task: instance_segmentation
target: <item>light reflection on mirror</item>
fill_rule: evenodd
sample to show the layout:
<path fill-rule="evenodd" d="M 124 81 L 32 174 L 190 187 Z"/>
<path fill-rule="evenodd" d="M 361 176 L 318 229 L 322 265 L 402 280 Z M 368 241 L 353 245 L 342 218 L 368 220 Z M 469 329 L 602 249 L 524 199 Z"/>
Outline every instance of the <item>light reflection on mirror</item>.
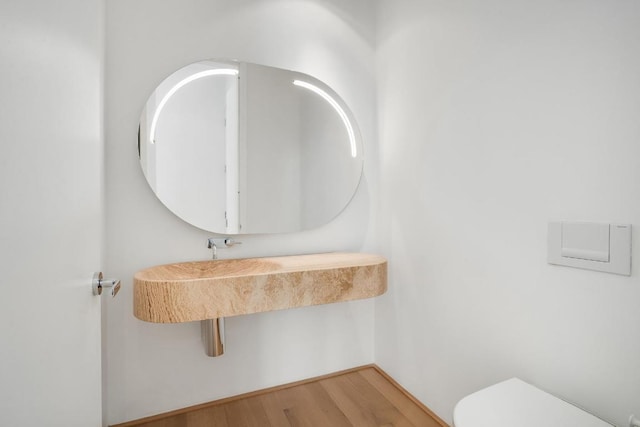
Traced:
<path fill-rule="evenodd" d="M 293 84 L 307 89 L 319 95 L 324 99 L 336 110 L 343 122 L 348 133 L 351 151 L 351 156 L 355 158 L 357 155 L 357 151 L 354 130 L 345 112 L 335 100 L 323 90 L 310 83 L 299 80 L 294 80 Z"/>
<path fill-rule="evenodd" d="M 190 75 L 179 82 L 166 93 L 156 107 L 150 127 L 149 136 L 149 142 L 154 145 L 155 141 L 155 133 L 158 119 L 163 108 L 167 101 L 182 87 L 198 79 L 211 76 L 222 75 L 230 75 L 234 76 L 238 75 L 238 69 L 226 69 L 212 69 L 203 71 Z"/>
<path fill-rule="evenodd" d="M 151 95 L 141 115 L 138 141 L 141 166 L 149 185 L 164 205 L 180 218 L 197 227 L 222 234 L 295 232 L 324 225 L 340 214 L 352 198 L 359 184 L 363 162 L 361 138 L 350 110 L 335 92 L 324 83 L 305 74 L 250 63 L 212 60 L 195 63 L 176 71 L 161 83 Z"/>

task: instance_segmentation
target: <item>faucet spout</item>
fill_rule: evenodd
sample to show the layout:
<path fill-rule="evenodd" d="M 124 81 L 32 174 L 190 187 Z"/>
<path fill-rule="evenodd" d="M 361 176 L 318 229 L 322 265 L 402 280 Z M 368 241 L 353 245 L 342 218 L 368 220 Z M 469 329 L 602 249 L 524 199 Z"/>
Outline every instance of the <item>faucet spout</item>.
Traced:
<path fill-rule="evenodd" d="M 212 249 L 212 259 L 217 259 L 217 247 L 216 242 L 214 238 L 208 238 L 207 243 L 207 247 L 210 249 Z"/>
<path fill-rule="evenodd" d="M 213 259 L 217 259 L 217 249 L 225 249 L 230 248 L 239 244 L 243 243 L 230 237 L 216 238 L 210 237 L 207 241 L 207 247 L 213 251 Z"/>

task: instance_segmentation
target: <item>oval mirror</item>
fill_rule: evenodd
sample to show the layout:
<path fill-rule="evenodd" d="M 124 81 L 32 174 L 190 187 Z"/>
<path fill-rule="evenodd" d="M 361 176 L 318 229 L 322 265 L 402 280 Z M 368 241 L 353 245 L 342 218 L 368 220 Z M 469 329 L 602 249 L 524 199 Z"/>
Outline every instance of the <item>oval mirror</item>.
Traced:
<path fill-rule="evenodd" d="M 138 139 L 138 152 L 143 172 L 151 188 L 163 204 L 180 218 L 201 229 L 222 234 L 274 233 L 299 231 L 318 227 L 331 221 L 346 207 L 358 187 L 363 167 L 362 142 L 356 123 L 348 107 L 334 91 L 322 82 L 306 74 L 245 62 L 211 60 L 191 64 L 175 72 L 162 82 L 149 97 L 141 115 Z"/>

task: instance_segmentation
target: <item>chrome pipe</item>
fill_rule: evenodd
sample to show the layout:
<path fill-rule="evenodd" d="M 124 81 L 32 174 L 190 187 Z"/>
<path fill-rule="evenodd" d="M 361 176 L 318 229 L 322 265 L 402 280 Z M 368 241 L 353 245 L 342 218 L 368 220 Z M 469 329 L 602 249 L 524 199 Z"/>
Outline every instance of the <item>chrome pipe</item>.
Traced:
<path fill-rule="evenodd" d="M 224 352 L 224 318 L 216 318 L 214 319 L 201 320 L 201 333 L 203 342 L 207 356 L 212 357 L 222 356 Z"/>

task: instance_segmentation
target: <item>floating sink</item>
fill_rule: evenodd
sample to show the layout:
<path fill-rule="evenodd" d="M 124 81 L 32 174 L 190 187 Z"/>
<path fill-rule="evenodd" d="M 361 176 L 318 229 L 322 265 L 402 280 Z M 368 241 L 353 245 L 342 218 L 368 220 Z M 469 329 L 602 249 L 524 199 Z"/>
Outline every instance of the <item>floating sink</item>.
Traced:
<path fill-rule="evenodd" d="M 137 272 L 134 277 L 134 315 L 141 320 L 160 323 L 171 323 L 197 321 L 261 312 L 368 298 L 383 294 L 387 288 L 387 263 L 385 258 L 377 255 L 354 253 L 328 253 L 322 254 L 261 258 L 218 260 L 178 263 L 153 267 Z"/>

